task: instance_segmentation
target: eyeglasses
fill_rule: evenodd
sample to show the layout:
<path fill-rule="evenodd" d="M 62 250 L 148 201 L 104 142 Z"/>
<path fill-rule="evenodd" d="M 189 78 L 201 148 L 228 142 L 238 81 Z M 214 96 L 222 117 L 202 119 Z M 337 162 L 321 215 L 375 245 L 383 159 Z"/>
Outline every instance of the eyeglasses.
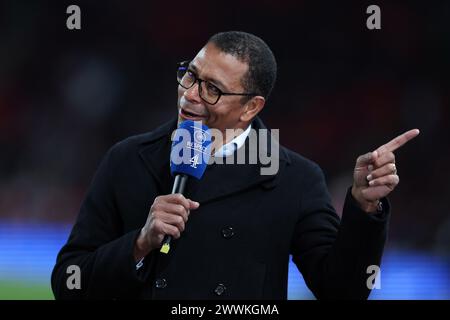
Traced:
<path fill-rule="evenodd" d="M 213 105 L 217 103 L 222 95 L 237 96 L 255 96 L 259 94 L 255 93 L 234 93 L 224 92 L 214 85 L 208 81 L 198 78 L 196 74 L 191 70 L 189 70 L 189 65 L 190 61 L 184 61 L 179 63 L 178 62 L 177 76 L 177 81 L 182 88 L 188 89 L 194 86 L 198 81 L 199 87 L 199 95 L 203 100 L 209 104 Z"/>

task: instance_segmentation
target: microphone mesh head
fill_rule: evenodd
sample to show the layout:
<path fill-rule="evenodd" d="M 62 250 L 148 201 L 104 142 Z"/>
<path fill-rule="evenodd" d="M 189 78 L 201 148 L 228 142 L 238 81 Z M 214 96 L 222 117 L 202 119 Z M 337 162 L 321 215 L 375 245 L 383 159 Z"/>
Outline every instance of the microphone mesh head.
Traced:
<path fill-rule="evenodd" d="M 170 166 L 172 175 L 179 174 L 185 174 L 200 179 L 206 169 L 211 153 L 211 134 L 209 128 L 198 121 L 187 120 L 182 122 L 173 135 L 172 146 L 170 157 Z"/>

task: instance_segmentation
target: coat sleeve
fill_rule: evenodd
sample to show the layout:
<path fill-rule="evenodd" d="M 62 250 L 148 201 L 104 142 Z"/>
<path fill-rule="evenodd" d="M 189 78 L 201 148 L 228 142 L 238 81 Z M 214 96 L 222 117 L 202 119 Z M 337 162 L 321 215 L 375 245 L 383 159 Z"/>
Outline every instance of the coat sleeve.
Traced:
<path fill-rule="evenodd" d="M 304 182 L 308 187 L 301 197 L 301 206 L 299 218 L 296 224 L 291 249 L 293 260 L 302 274 L 308 287 L 318 299 L 367 299 L 371 291 L 367 283 L 369 276 L 374 273 L 367 268 L 372 265 L 380 266 L 384 245 L 386 240 L 390 208 L 387 199 L 382 199 L 383 212 L 375 214 L 369 214 L 360 209 L 351 194 L 351 187 L 347 192 L 341 222 L 333 207 L 322 170 L 315 164 Z"/>
<path fill-rule="evenodd" d="M 51 280 L 52 289 L 56 299 L 106 299 L 129 298 L 136 296 L 144 284 L 148 275 L 149 261 L 145 261 L 143 267 L 136 271 L 136 263 L 133 256 L 134 244 L 140 230 L 134 230 L 124 234 L 122 222 L 116 206 L 111 176 L 114 169 L 114 146 L 106 155 L 100 165 L 93 179 L 80 209 L 78 217 L 67 242 L 58 254 L 56 264 L 53 270 Z M 66 285 L 69 282 L 75 283 L 75 271 L 68 267 L 72 265 L 79 267 L 81 288 Z M 151 259 L 149 254 L 146 260 Z"/>

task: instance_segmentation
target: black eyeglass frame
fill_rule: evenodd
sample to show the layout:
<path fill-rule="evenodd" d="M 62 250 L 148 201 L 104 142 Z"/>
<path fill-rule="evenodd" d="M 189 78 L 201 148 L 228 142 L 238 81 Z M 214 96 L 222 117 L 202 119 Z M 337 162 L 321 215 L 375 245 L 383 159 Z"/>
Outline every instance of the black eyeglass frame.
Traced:
<path fill-rule="evenodd" d="M 194 80 L 191 86 L 187 87 L 181 84 L 181 82 L 182 76 L 180 79 L 178 73 L 181 68 L 185 68 L 183 75 L 187 72 L 189 68 L 188 67 L 191 61 L 192 60 L 188 60 L 177 63 L 177 81 L 179 85 L 185 89 L 189 89 L 193 87 L 196 83 L 198 83 L 199 89 L 199 94 L 201 99 L 207 103 L 211 105 L 215 105 L 220 100 L 221 96 L 256 96 L 260 94 L 254 93 L 237 93 L 225 92 L 220 89 L 209 81 L 198 78 L 198 77 L 194 72 L 193 74 Z M 201 83 L 203 82 L 210 84 L 215 88 L 216 88 L 219 93 L 217 99 L 213 104 L 202 97 L 202 88 Z"/>

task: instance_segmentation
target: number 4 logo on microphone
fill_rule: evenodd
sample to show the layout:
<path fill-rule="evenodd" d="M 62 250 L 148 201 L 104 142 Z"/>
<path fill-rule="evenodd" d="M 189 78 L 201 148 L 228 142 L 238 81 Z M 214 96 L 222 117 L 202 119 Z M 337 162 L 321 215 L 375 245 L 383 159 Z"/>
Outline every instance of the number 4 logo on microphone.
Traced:
<path fill-rule="evenodd" d="M 191 167 L 196 168 L 197 168 L 197 164 L 199 163 L 198 159 L 199 155 L 197 153 L 195 156 L 191 158 L 190 163 L 191 163 Z"/>

